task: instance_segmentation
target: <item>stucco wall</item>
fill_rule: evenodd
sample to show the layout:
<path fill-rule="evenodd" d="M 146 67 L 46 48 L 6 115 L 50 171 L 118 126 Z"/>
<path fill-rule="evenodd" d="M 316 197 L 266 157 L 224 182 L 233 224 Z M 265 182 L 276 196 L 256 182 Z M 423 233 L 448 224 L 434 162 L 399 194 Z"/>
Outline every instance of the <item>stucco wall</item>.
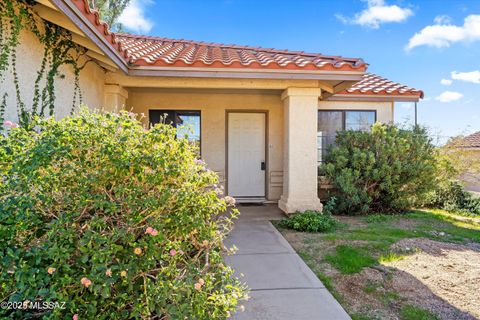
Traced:
<path fill-rule="evenodd" d="M 217 91 L 165 91 L 130 89 L 127 104 L 127 109 L 131 108 L 133 112 L 142 113 L 147 117 L 149 109 L 201 110 L 201 133 L 202 157 L 207 163 L 210 169 L 216 171 L 222 180 L 226 179 L 225 165 L 226 159 L 226 110 L 263 110 L 268 111 L 268 161 L 269 165 L 267 175 L 267 195 L 269 200 L 279 200 L 282 191 L 283 153 L 283 105 L 280 97 L 280 93 L 262 94 L 243 92 L 235 92 L 221 93 Z M 149 119 L 144 118 L 146 125 Z"/>
<path fill-rule="evenodd" d="M 377 115 L 377 121 L 384 123 L 389 123 L 394 121 L 394 107 L 392 102 L 364 101 L 359 102 L 353 101 L 319 101 L 319 110 L 375 110 Z"/>
<path fill-rule="evenodd" d="M 28 109 L 31 107 L 33 98 L 34 84 L 43 56 L 43 47 L 36 37 L 31 33 L 27 31 L 23 31 L 21 35 L 19 46 L 17 48 L 17 70 L 19 77 L 21 92 L 21 96 Z M 80 85 L 83 96 L 83 103 L 92 108 L 101 108 L 104 100 L 104 83 L 105 75 L 104 70 L 93 62 L 89 62 L 85 68 L 81 71 L 80 78 Z M 56 87 L 55 116 L 57 119 L 69 115 L 72 107 L 74 88 L 74 78 L 73 71 L 71 66 L 63 66 L 60 71 L 66 78 L 56 78 Z M 3 97 L 4 93 L 8 92 L 7 107 L 4 118 L 7 120 L 17 121 L 16 93 L 11 68 L 5 74 L 4 80 L 0 83 L 0 97 Z"/>
<path fill-rule="evenodd" d="M 283 104 L 280 97 L 280 92 L 254 93 L 249 91 L 189 90 L 174 90 L 138 89 L 130 88 L 126 107 L 134 112 L 145 114 L 144 123 L 148 125 L 148 113 L 150 109 L 201 110 L 201 122 L 202 156 L 212 170 L 216 171 L 224 183 L 226 178 L 225 166 L 226 160 L 226 110 L 268 110 L 268 152 L 267 195 L 269 200 L 278 200 L 282 194 L 283 178 L 283 135 L 284 115 Z M 377 111 L 377 120 L 385 123 L 393 120 L 392 102 L 343 102 L 319 101 L 319 109 L 365 109 Z"/>

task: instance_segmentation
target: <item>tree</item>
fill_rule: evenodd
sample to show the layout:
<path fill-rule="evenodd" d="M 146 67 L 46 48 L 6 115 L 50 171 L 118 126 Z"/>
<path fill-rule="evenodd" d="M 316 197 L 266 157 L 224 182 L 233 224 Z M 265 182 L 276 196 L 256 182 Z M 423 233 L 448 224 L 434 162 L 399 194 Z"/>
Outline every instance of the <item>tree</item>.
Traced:
<path fill-rule="evenodd" d="M 90 7 L 98 11 L 102 20 L 108 24 L 112 30 L 118 31 L 122 31 L 123 28 L 121 23 L 118 23 L 118 19 L 127 6 L 130 2 L 130 0 L 119 0 L 115 1 L 105 0 L 88 0 Z"/>

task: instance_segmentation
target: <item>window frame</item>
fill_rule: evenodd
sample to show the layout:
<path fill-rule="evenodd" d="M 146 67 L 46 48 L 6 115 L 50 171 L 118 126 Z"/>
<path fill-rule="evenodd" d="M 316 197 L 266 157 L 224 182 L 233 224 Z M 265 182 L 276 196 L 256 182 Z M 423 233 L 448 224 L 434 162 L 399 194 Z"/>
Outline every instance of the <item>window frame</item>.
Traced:
<path fill-rule="evenodd" d="M 377 118 L 377 110 L 375 109 L 318 109 L 318 113 L 322 112 L 340 112 L 342 115 L 342 129 L 340 130 L 345 131 L 346 129 L 346 113 L 349 112 L 373 112 L 374 114 L 374 123 L 376 123 L 378 119 Z M 317 133 L 318 131 L 318 125 L 317 127 Z M 318 114 L 317 115 L 317 120 L 318 118 Z"/>
<path fill-rule="evenodd" d="M 198 113 L 198 115 L 200 119 L 199 124 L 200 126 L 199 131 L 200 129 L 199 140 L 199 152 L 201 157 L 202 151 L 202 134 L 203 130 L 202 125 L 202 111 L 199 109 L 193 110 L 195 109 L 160 109 L 156 108 L 154 109 L 149 109 L 148 120 L 148 128 L 151 128 L 152 124 L 151 120 L 152 116 L 152 112 L 162 112 L 166 113 L 168 112 L 172 112 L 174 116 L 174 118 L 177 117 L 177 113 Z M 175 122 L 173 127 L 177 128 L 177 124 Z"/>
<path fill-rule="evenodd" d="M 317 109 L 317 136 L 319 131 L 318 128 L 318 116 L 320 112 L 339 112 L 341 113 L 342 121 L 342 126 L 341 131 L 345 131 L 346 129 L 346 113 L 349 112 L 373 112 L 374 114 L 374 123 L 378 122 L 377 115 L 377 110 L 375 109 Z M 317 159 L 318 164 L 319 163 L 323 163 L 325 161 L 322 159 Z M 323 153 L 324 148 L 322 145 L 322 155 Z M 317 145 L 317 149 L 318 151 L 318 147 Z"/>

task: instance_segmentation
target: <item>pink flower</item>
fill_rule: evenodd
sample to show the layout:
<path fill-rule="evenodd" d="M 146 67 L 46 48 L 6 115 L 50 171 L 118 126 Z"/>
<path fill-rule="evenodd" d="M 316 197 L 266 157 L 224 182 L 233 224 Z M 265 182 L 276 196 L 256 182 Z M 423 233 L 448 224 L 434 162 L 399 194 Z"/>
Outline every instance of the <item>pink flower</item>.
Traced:
<path fill-rule="evenodd" d="M 8 120 L 4 122 L 4 125 L 12 128 L 17 128 L 18 126 L 19 125 L 11 121 L 9 121 Z"/>
<path fill-rule="evenodd" d="M 194 286 L 194 288 L 198 291 L 200 291 L 202 287 L 203 286 L 199 283 L 195 283 Z"/>
<path fill-rule="evenodd" d="M 146 231 L 144 232 L 147 234 L 149 234 L 153 236 L 157 236 L 158 235 L 158 231 L 155 229 L 151 227 L 147 227 Z"/>
<path fill-rule="evenodd" d="M 51 274 L 55 273 L 56 269 L 56 268 L 50 267 L 50 269 L 49 267 L 47 271 L 50 275 Z"/>
<path fill-rule="evenodd" d="M 223 199 L 226 201 L 227 205 L 231 206 L 235 205 L 236 201 L 233 197 L 229 196 L 227 196 Z"/>
<path fill-rule="evenodd" d="M 135 118 L 136 116 L 136 114 L 132 112 L 129 112 L 128 115 L 129 116 L 132 118 Z"/>
<path fill-rule="evenodd" d="M 169 252 L 171 256 L 175 256 L 177 253 L 178 252 L 174 249 L 171 249 Z"/>
<path fill-rule="evenodd" d="M 72 320 L 78 320 L 79 318 L 78 314 L 74 314 L 72 318 Z"/>
<path fill-rule="evenodd" d="M 107 275 L 105 276 L 111 277 L 112 275 L 112 271 L 109 267 L 109 269 L 107 269 L 105 273 Z"/>
<path fill-rule="evenodd" d="M 83 277 L 85 278 L 82 278 L 80 282 L 81 282 L 81 284 L 87 288 L 92 284 L 91 280 L 88 280 L 90 279 Z"/>

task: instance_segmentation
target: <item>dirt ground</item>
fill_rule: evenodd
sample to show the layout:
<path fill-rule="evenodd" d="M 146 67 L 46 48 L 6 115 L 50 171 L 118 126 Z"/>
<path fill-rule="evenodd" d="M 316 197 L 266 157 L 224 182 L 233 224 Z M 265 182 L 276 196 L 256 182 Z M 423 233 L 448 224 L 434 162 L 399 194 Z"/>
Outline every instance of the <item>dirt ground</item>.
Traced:
<path fill-rule="evenodd" d="M 443 242 L 425 238 L 406 238 L 397 242 L 390 247 L 392 252 L 396 252 L 404 258 L 385 263 L 372 267 L 365 267 L 361 272 L 353 274 L 343 274 L 323 261 L 323 255 L 317 252 L 330 252 L 336 245 L 344 244 L 345 240 L 325 241 L 318 241 L 315 235 L 287 230 L 282 230 L 282 234 L 297 251 L 301 252 L 310 243 L 315 243 L 316 254 L 313 270 L 318 271 L 331 278 L 334 290 L 338 293 L 337 297 L 341 303 L 351 315 L 359 314 L 366 315 L 371 319 L 400 320 L 401 308 L 405 305 L 413 305 L 429 311 L 444 320 L 463 320 L 480 319 L 480 243 L 470 243 L 464 244 Z M 363 241 L 348 241 L 349 246 L 364 245 Z M 412 222 L 401 222 L 403 228 L 408 228 Z M 358 220 L 351 219 L 350 224 L 359 224 Z"/>
<path fill-rule="evenodd" d="M 404 259 L 384 264 L 395 269 L 391 283 L 392 287 L 398 292 L 402 292 L 402 296 L 419 304 L 446 319 L 480 319 L 480 244 L 474 243 L 462 245 L 435 241 L 423 238 L 404 239 L 396 243 L 392 249 L 402 252 L 409 251 L 415 252 Z"/>

